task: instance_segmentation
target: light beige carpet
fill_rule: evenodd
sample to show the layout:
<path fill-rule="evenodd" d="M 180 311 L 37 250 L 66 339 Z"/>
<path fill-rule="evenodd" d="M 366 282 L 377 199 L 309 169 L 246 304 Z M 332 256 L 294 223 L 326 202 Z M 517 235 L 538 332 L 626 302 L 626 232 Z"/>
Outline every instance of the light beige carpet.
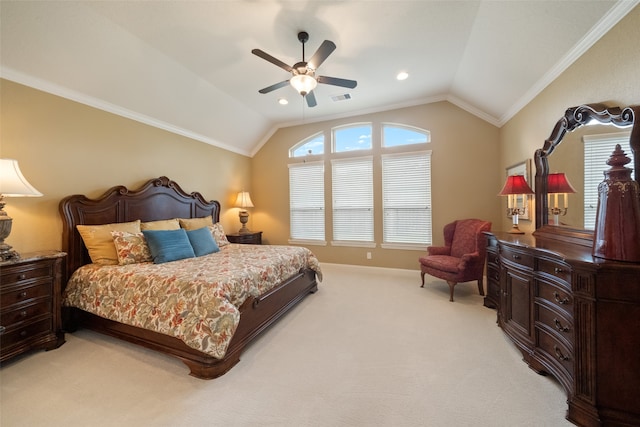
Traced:
<path fill-rule="evenodd" d="M 560 386 L 549 377 L 540 376 L 528 368 L 518 352 L 495 323 L 496 312 L 483 306 L 475 282 L 456 286 L 456 303 L 449 303 L 447 283 L 431 278 L 421 290 L 419 272 L 324 264 L 325 279 L 317 293 L 310 296 L 257 340 L 232 370 L 216 380 L 204 381 L 188 376 L 188 369 L 178 360 L 86 330 L 67 335 L 67 343 L 55 351 L 34 352 L 1 368 L 1 427 L 22 426 L 565 426 L 566 397 Z"/>

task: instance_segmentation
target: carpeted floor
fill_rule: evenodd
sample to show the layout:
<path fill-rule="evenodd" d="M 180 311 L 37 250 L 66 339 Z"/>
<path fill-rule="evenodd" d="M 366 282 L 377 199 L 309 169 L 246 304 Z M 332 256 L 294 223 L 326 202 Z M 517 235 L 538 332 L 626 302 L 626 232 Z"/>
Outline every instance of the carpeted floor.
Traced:
<path fill-rule="evenodd" d="M 496 312 L 483 306 L 475 282 L 456 286 L 456 303 L 449 303 L 447 283 L 431 278 L 422 290 L 418 271 L 412 271 L 323 264 L 324 281 L 318 290 L 259 338 L 243 355 L 240 363 L 224 376 L 208 382 L 188 376 L 188 369 L 178 360 L 86 330 L 67 335 L 67 343 L 55 351 L 31 353 L 4 366 L 0 371 L 1 426 L 400 426 L 571 426 L 565 419 L 566 397 L 561 387 L 551 378 L 538 375 L 528 368 L 515 348 L 496 325 Z"/>

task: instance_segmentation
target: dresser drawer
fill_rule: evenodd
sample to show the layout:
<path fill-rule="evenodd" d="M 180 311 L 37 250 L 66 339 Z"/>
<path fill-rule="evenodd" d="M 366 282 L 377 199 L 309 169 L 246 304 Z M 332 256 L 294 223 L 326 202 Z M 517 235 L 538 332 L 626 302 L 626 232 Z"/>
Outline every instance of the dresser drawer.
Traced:
<path fill-rule="evenodd" d="M 569 283 L 571 279 L 571 268 L 570 266 L 559 261 L 550 260 L 542 258 L 538 259 L 538 266 L 537 268 L 539 271 L 554 277 L 563 281 Z"/>
<path fill-rule="evenodd" d="M 524 252 L 519 251 L 506 246 L 503 246 L 501 255 L 504 260 L 513 264 L 516 264 L 524 268 L 533 269 L 534 263 L 534 257 L 531 255 Z"/>
<path fill-rule="evenodd" d="M 40 335 L 46 335 L 52 331 L 52 319 L 49 317 L 33 323 L 27 324 L 12 330 L 7 328 L 3 333 L 0 334 L 0 347 L 2 351 L 15 344 L 21 343 L 22 341 L 31 340 Z"/>
<path fill-rule="evenodd" d="M 2 294 L 0 298 L 0 306 L 3 311 L 9 309 L 14 305 L 38 298 L 50 298 L 52 295 L 52 286 L 50 281 L 39 284 L 35 284 L 32 286 L 24 286 Z"/>
<path fill-rule="evenodd" d="M 487 257 L 487 263 L 494 265 L 499 265 L 499 256 L 497 252 L 491 251 L 487 251 L 486 255 Z"/>
<path fill-rule="evenodd" d="M 573 364 L 572 351 L 569 350 L 565 344 L 551 335 L 545 330 L 540 328 L 536 328 L 536 351 L 542 353 L 542 357 L 550 362 L 555 366 L 557 366 L 562 370 L 561 374 L 568 378 L 573 378 Z"/>
<path fill-rule="evenodd" d="M 547 329 L 552 334 L 554 334 L 564 340 L 572 346 L 574 341 L 573 336 L 573 321 L 554 309 L 546 306 L 544 304 L 536 303 L 535 313 L 535 317 L 538 327 Z"/>
<path fill-rule="evenodd" d="M 16 308 L 9 310 L 3 309 L 0 313 L 0 325 L 4 326 L 7 329 L 11 328 L 13 325 L 39 317 L 50 314 L 52 309 L 52 299 L 44 299 L 34 304 L 23 306 L 16 306 Z"/>
<path fill-rule="evenodd" d="M 0 274 L 0 279 L 3 287 L 7 287 L 16 284 L 25 283 L 35 279 L 46 278 L 50 278 L 52 274 L 50 263 L 39 262 L 41 263 L 35 263 L 28 268 L 21 266 L 2 267 Z"/>
<path fill-rule="evenodd" d="M 571 315 L 573 315 L 573 298 L 569 291 L 566 287 L 556 283 L 540 280 L 536 280 L 536 284 L 535 297 L 545 300 L 561 309 L 566 311 Z"/>

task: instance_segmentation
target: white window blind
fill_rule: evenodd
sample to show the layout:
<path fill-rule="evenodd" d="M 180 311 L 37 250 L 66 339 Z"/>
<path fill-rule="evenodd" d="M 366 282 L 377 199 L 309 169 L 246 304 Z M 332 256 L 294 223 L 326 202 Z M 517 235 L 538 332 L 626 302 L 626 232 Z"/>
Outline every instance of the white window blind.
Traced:
<path fill-rule="evenodd" d="M 604 172 L 611 167 L 606 163 L 615 148 L 616 144 L 620 144 L 626 154 L 632 161 L 627 167 L 633 167 L 633 155 L 629 144 L 630 136 L 629 132 L 622 133 L 594 135 L 583 136 L 584 147 L 584 228 L 592 230 L 595 229 L 595 225 L 598 197 L 598 186 L 604 179 Z"/>
<path fill-rule="evenodd" d="M 325 241 L 325 235 L 324 177 L 324 162 L 311 162 L 310 163 L 294 164 L 289 165 L 290 216 L 290 231 L 291 239 Z"/>
<path fill-rule="evenodd" d="M 395 155 L 382 155 L 383 224 L 383 237 L 384 243 L 397 243 L 430 245 L 432 241 L 431 192 L 430 170 L 431 166 L 431 151 Z"/>
<path fill-rule="evenodd" d="M 373 162 L 371 157 L 335 160 L 332 161 L 333 220 L 333 239 L 338 241 L 374 242 L 373 221 Z"/>

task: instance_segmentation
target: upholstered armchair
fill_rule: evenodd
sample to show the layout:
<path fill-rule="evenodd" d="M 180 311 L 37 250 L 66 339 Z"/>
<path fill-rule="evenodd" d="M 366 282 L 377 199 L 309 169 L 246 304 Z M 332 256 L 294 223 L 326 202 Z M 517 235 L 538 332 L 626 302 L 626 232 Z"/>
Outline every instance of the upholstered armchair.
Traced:
<path fill-rule="evenodd" d="M 454 288 L 457 283 L 477 280 L 480 295 L 484 295 L 483 280 L 483 275 L 486 252 L 486 238 L 482 232 L 491 230 L 491 222 L 475 219 L 465 219 L 452 222 L 444 227 L 444 234 L 445 246 L 431 246 L 427 248 L 427 255 L 419 258 L 421 269 L 422 288 L 424 285 L 424 278 L 426 274 L 445 280 L 450 288 L 450 302 L 454 301 Z"/>

